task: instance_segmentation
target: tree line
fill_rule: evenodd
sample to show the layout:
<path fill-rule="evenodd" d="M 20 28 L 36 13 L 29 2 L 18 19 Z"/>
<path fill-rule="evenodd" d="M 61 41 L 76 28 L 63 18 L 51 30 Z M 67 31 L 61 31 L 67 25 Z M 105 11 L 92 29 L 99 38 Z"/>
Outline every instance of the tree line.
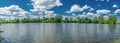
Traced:
<path fill-rule="evenodd" d="M 112 15 L 107 18 L 109 19 L 105 19 L 103 16 L 95 17 L 91 19 L 86 17 L 84 18 L 77 17 L 76 19 L 71 18 L 73 17 L 69 18 L 65 18 L 63 21 L 63 17 L 59 15 L 57 15 L 57 16 L 49 18 L 47 18 L 43 17 L 42 19 L 38 18 L 29 18 L 17 19 L 19 18 L 12 20 L 2 20 L 1 18 L 0 23 L 93 23 L 106 24 L 116 24 L 117 22 L 116 16 Z"/>

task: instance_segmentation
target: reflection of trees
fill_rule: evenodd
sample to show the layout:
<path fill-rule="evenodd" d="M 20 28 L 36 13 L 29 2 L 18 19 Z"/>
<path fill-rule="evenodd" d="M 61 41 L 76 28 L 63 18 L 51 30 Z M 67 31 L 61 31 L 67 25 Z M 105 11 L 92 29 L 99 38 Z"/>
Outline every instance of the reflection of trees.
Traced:
<path fill-rule="evenodd" d="M 3 32 L 0 27 L 0 43 L 2 43 L 2 39 L 3 39 L 1 35 L 1 33 Z M 1 23 L 0 26 L 2 25 Z"/>
<path fill-rule="evenodd" d="M 2 43 L 2 38 L 0 34 L 0 43 Z"/>
<path fill-rule="evenodd" d="M 58 43 L 73 43 L 73 41 L 71 35 L 71 25 L 66 23 L 64 24 L 56 24 L 55 29 L 56 27 L 56 38 Z"/>
<path fill-rule="evenodd" d="M 112 30 L 116 28 L 116 25 L 104 24 L 98 24 L 96 28 L 97 28 L 97 35 L 98 43 L 99 41 L 106 42 L 106 43 L 111 41 L 111 43 L 114 39 L 113 40 L 114 36 L 114 32 L 116 31 Z"/>
<path fill-rule="evenodd" d="M 2 43 L 2 38 L 1 34 L 3 31 L 2 32 L 0 28 L 0 43 Z"/>
<path fill-rule="evenodd" d="M 2 39 L 1 41 L 2 38 L 0 36 L 0 43 L 2 43 Z"/>
<path fill-rule="evenodd" d="M 110 26 L 109 24 L 109 28 L 113 30 L 117 29 L 116 28 L 116 25 L 115 24 L 111 24 Z"/>

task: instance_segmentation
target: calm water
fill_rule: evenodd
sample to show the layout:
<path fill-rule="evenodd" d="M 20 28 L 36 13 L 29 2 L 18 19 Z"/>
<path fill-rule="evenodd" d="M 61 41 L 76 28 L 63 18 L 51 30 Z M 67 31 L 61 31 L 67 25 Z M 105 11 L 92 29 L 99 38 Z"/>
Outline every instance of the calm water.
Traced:
<path fill-rule="evenodd" d="M 6 43 L 120 43 L 120 25 L 116 25 L 100 24 L 87 24 L 71 23 L 61 23 L 63 24 L 57 23 L 59 24 L 55 23 L 25 23 L 21 24 L 4 24 L 0 25 L 1 30 L 5 31 L 2 34 L 1 32 L 1 36 L 4 38 L 2 39 L 3 41 L 1 42 Z"/>

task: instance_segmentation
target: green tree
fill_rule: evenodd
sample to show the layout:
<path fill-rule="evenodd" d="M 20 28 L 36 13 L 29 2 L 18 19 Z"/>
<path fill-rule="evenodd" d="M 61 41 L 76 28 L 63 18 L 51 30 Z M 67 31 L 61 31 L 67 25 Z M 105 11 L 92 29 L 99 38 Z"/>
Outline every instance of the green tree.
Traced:
<path fill-rule="evenodd" d="M 92 23 L 97 23 L 98 22 L 97 17 L 95 17 L 92 19 Z"/>
<path fill-rule="evenodd" d="M 81 23 L 81 18 L 79 17 L 77 17 L 77 22 L 80 23 Z"/>
<path fill-rule="evenodd" d="M 98 23 L 103 24 L 104 23 L 104 19 L 103 16 L 99 16 L 98 19 Z"/>
<path fill-rule="evenodd" d="M 57 23 L 61 23 L 62 21 L 62 16 L 58 15 L 56 15 L 55 18 L 55 22 Z"/>
<path fill-rule="evenodd" d="M 116 16 L 110 15 L 108 19 L 108 23 L 111 24 L 116 24 L 117 21 Z"/>

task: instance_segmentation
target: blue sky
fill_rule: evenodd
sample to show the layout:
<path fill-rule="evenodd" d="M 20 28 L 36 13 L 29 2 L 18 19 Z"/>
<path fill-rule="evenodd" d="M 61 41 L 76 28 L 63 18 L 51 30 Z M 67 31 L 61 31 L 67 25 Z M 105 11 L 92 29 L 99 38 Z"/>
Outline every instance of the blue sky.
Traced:
<path fill-rule="evenodd" d="M 55 14 L 62 15 L 73 15 L 73 14 L 81 16 L 80 15 L 80 14 L 83 15 L 81 14 L 86 13 L 86 15 L 89 14 L 87 15 L 92 14 L 90 15 L 95 14 L 104 14 L 102 15 L 107 14 L 115 13 L 116 11 L 116 14 L 119 14 L 120 10 L 119 12 L 120 8 L 120 0 L 0 0 L 0 10 L 4 10 L 2 11 L 0 11 L 0 16 L 1 16 L 6 19 L 6 18 L 10 18 L 15 17 L 13 18 L 22 17 L 27 17 L 29 15 L 33 15 L 28 17 L 36 17 L 43 14 L 46 14 L 54 16 Z M 16 9 L 16 11 L 10 10 L 12 9 L 10 8 L 15 8 L 14 10 Z M 20 12 L 23 13 L 25 13 L 21 16 L 18 15 L 22 15 L 20 13 Z M 92 11 L 89 10 L 93 9 L 92 10 Z M 47 6 L 50 5 L 52 6 Z M 104 13 L 101 12 L 103 11 Z M 10 9 L 7 9 L 8 8 Z M 5 10 L 6 9 L 8 10 Z"/>

